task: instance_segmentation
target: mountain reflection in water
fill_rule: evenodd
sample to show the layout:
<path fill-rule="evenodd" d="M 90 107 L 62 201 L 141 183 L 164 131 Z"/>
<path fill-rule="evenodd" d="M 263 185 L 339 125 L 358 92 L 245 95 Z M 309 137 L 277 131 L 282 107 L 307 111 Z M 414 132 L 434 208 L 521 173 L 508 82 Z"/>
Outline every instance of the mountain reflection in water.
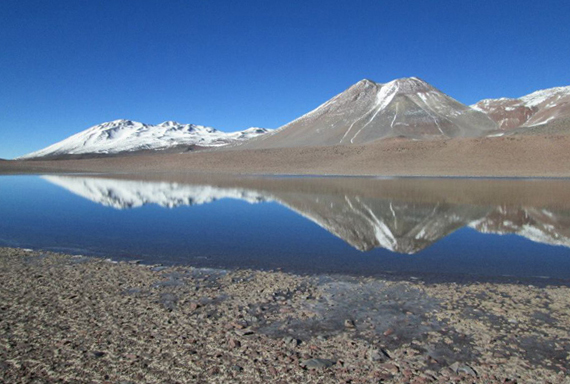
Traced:
<path fill-rule="evenodd" d="M 251 178 L 234 178 L 218 176 L 205 176 L 161 175 L 138 180 L 136 176 L 125 176 L 121 179 L 109 176 L 43 176 L 44 179 L 75 194 L 100 204 L 118 209 L 134 208 L 152 204 L 168 208 L 205 204 L 227 198 L 243 200 L 249 203 L 276 202 L 312 221 L 362 252 L 381 247 L 402 254 L 415 254 L 462 227 L 469 227 L 483 233 L 515 234 L 540 243 L 570 247 L 570 190 L 566 181 L 549 180 L 415 179 L 334 178 L 283 178 L 273 177 Z"/>

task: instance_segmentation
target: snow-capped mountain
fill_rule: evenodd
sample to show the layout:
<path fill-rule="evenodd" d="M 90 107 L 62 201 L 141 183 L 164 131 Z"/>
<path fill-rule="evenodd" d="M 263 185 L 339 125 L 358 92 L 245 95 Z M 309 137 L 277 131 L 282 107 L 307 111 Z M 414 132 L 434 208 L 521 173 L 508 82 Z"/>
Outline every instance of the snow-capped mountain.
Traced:
<path fill-rule="evenodd" d="M 210 127 L 169 121 L 156 125 L 150 125 L 128 120 L 117 120 L 94 126 L 41 150 L 23 156 L 17 159 L 52 158 L 124 153 L 154 150 L 184 151 L 199 148 L 230 146 L 240 149 L 364 144 L 385 138 L 401 137 L 422 140 L 443 138 L 481 137 L 503 135 L 504 131 L 520 128 L 526 132 L 537 127 L 544 133 L 543 127 L 549 127 L 549 133 L 570 132 L 570 86 L 541 90 L 516 99 L 485 99 L 469 107 L 448 96 L 424 81 L 415 77 L 397 79 L 383 84 L 365 79 L 360 81 L 310 112 L 275 130 L 253 128 L 231 133 L 222 132 Z"/>
<path fill-rule="evenodd" d="M 116 120 L 94 126 L 41 150 L 23 156 L 18 159 L 25 159 L 71 155 L 96 154 L 113 154 L 146 150 L 162 150 L 170 148 L 195 146 L 202 147 L 218 147 L 246 140 L 267 133 L 269 129 L 259 128 L 251 128 L 241 131 L 228 133 L 219 131 L 214 128 L 190 124 L 181 124 L 170 120 L 157 125 L 150 125 L 128 120 Z"/>
<path fill-rule="evenodd" d="M 498 124 L 499 128 L 503 130 L 509 130 L 521 127 L 530 127 L 545 124 L 560 119 L 566 119 L 570 118 L 570 86 L 558 87 L 537 91 L 525 96 L 518 98 L 484 99 L 471 106 L 472 108 L 485 113 Z"/>
<path fill-rule="evenodd" d="M 240 146 L 246 148 L 285 147 L 354 144 L 361 144 L 388 137 L 406 137 L 416 139 L 468 137 L 484 136 L 495 131 L 498 125 L 483 113 L 469 107 L 446 95 L 419 78 L 412 77 L 393 80 L 385 84 L 376 83 L 366 79 L 359 82 L 315 109 L 269 134 Z"/>

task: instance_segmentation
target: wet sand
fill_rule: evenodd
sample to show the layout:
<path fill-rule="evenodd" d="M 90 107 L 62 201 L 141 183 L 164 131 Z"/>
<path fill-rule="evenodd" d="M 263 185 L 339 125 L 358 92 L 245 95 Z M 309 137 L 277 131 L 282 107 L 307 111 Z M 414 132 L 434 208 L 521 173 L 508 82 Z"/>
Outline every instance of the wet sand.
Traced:
<path fill-rule="evenodd" d="M 159 154 L 72 160 L 0 162 L 0 174 L 19 173 L 96 172 L 109 173 L 150 173 L 176 171 L 181 172 L 201 172 L 235 174 L 282 174 L 418 176 L 481 176 L 504 177 L 570 177 L 570 135 L 528 136 L 527 135 L 488 138 L 417 141 L 405 139 L 388 139 L 366 145 L 246 150 L 235 148 L 176 154 L 166 153 Z"/>
<path fill-rule="evenodd" d="M 567 383 L 570 364 L 570 288 L 561 286 L 536 286 L 491 283 L 455 284 L 432 284 L 419 281 L 387 281 L 382 279 L 335 276 L 299 276 L 280 272 L 241 270 L 228 271 L 197 269 L 189 266 L 163 267 L 0 247 L 0 381 L 5 382 L 210 383 L 214 382 L 271 383 L 387 383 L 469 382 L 506 383 Z"/>

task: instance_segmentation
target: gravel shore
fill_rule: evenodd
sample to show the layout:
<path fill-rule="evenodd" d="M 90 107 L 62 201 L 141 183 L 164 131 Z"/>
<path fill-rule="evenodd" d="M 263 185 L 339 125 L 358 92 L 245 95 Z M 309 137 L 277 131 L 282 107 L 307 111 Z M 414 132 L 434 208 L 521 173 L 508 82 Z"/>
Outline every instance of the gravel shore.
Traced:
<path fill-rule="evenodd" d="M 13 383 L 65 382 L 70 383 L 325 383 L 570 383 L 570 288 L 562 286 L 537 286 L 487 283 L 463 284 L 436 284 L 338 276 L 299 276 L 280 272 L 200 269 L 187 266 L 163 267 L 11 248 L 0 248 L 0 382 Z"/>

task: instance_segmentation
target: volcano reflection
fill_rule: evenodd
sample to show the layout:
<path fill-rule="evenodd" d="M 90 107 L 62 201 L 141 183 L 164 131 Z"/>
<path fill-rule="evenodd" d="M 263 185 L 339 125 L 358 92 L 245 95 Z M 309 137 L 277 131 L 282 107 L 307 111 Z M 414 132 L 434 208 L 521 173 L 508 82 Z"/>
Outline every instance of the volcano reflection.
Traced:
<path fill-rule="evenodd" d="M 534 183 L 530 181 L 454 180 L 401 180 L 310 178 L 260 178 L 256 179 L 188 178 L 175 177 L 153 180 L 120 179 L 108 177 L 44 176 L 46 180 L 94 202 L 117 209 L 128 209 L 153 204 L 168 208 L 206 204 L 227 198 L 243 200 L 249 203 L 276 202 L 307 218 L 359 250 L 366 251 L 376 248 L 383 248 L 398 253 L 415 254 L 462 227 L 470 227 L 482 233 L 516 234 L 536 242 L 570 247 L 570 208 L 563 204 L 568 188 L 563 182 Z"/>

